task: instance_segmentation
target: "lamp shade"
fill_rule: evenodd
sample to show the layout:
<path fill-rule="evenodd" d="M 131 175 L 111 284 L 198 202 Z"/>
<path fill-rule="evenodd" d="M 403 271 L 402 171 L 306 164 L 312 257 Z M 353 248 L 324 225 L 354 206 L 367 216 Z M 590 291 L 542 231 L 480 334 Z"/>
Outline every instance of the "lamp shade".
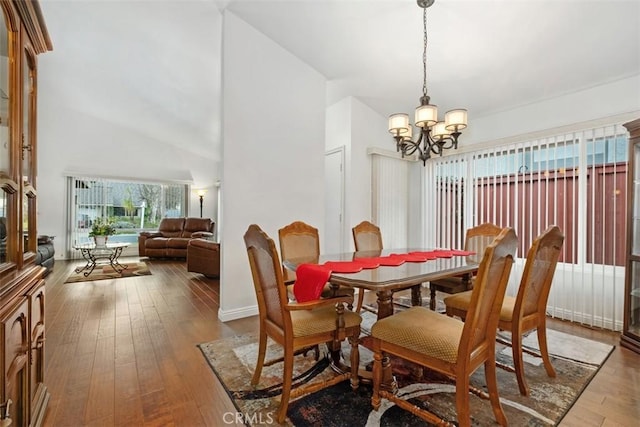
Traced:
<path fill-rule="evenodd" d="M 457 109 L 446 112 L 445 117 L 445 124 L 447 130 L 456 132 L 461 130 L 467 127 L 467 109 Z"/>
<path fill-rule="evenodd" d="M 400 136 L 402 133 L 407 131 L 410 127 L 408 114 L 402 113 L 397 113 L 389 116 L 389 126 L 388 131 L 396 136 Z"/>
<path fill-rule="evenodd" d="M 415 125 L 419 127 L 429 127 L 434 125 L 437 121 L 437 105 L 426 104 L 428 105 L 422 105 L 416 108 L 415 113 Z"/>
<path fill-rule="evenodd" d="M 405 131 L 401 131 L 399 135 L 400 136 L 404 139 L 402 140 L 411 140 L 413 137 L 413 128 L 410 124 L 409 126 Z"/>
<path fill-rule="evenodd" d="M 437 139 L 450 135 L 450 131 L 446 129 L 446 123 L 442 121 L 440 121 L 435 124 L 432 128 L 432 136 L 435 138 L 439 138 Z"/>

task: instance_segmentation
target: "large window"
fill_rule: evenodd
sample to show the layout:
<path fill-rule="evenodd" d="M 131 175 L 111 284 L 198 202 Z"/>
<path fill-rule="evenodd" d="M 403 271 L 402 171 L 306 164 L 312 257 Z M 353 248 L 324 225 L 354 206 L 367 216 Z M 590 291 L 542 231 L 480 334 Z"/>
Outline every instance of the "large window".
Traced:
<path fill-rule="evenodd" d="M 621 303 L 625 253 L 625 229 L 628 141 L 628 134 L 622 126 L 616 125 L 479 150 L 475 152 L 432 159 L 426 169 L 425 211 L 434 213 L 435 218 L 427 224 L 433 228 L 426 231 L 426 237 L 433 236 L 433 240 L 425 243 L 439 247 L 462 247 L 464 239 L 464 231 L 472 226 L 487 222 L 514 227 L 520 242 L 518 256 L 522 261 L 534 239 L 550 225 L 558 225 L 565 233 L 565 241 L 550 300 L 550 310 L 553 315 L 613 329 L 621 329 Z M 517 287 L 515 281 L 509 286 L 512 294 Z"/>
<path fill-rule="evenodd" d="M 88 234 L 96 218 L 106 219 L 113 223 L 116 229 L 116 235 L 110 237 L 110 241 L 119 242 L 127 242 L 136 245 L 138 233 L 142 230 L 155 230 L 163 217 L 180 217 L 187 216 L 187 205 L 188 187 L 184 184 L 131 182 L 82 177 L 69 177 L 69 192 L 70 196 L 69 217 L 69 235 L 70 249 L 75 245 L 89 242 Z"/>

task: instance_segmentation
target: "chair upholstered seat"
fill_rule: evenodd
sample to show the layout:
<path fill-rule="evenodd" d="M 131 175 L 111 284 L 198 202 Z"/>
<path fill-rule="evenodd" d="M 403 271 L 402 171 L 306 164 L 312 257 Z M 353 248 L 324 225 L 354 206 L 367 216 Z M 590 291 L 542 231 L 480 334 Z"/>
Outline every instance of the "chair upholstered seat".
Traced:
<path fill-rule="evenodd" d="M 336 309 L 333 305 L 312 310 L 299 310 L 291 312 L 291 317 L 294 337 L 308 336 L 335 331 L 336 327 Z M 360 325 L 362 318 L 356 313 L 345 310 L 343 316 L 346 329 Z"/>
<path fill-rule="evenodd" d="M 355 292 L 354 288 L 351 288 L 346 286 L 342 286 L 334 293 L 332 286 L 328 284 L 323 287 L 321 294 L 321 298 L 330 298 L 343 296 L 347 297 L 354 298 Z"/>
<path fill-rule="evenodd" d="M 447 361 L 454 364 L 458 356 L 458 349 L 464 325 L 460 320 L 440 314 L 423 307 L 413 307 L 407 310 L 380 320 L 373 325 L 371 333 L 374 338 L 378 338 L 386 342 L 406 348 L 424 355 Z"/>
<path fill-rule="evenodd" d="M 467 310 L 470 304 L 472 291 L 467 291 L 465 292 L 445 297 L 444 302 L 448 308 L 461 310 Z M 505 295 L 500 313 L 499 322 L 511 322 L 516 301 L 516 298 L 510 296 L 506 296 Z"/>
<path fill-rule="evenodd" d="M 564 241 L 564 236 L 558 226 L 553 225 L 549 227 L 536 238 L 529 249 L 516 297 L 505 296 L 501 308 L 498 324 L 498 328 L 510 332 L 514 367 L 521 394 L 527 396 L 529 392 L 524 373 L 522 337 L 525 332 L 536 329 L 540 348 L 540 353 L 547 373 L 551 378 L 556 375 L 548 353 L 546 334 L 546 306 L 556 267 Z M 471 293 L 467 292 L 444 298 L 447 315 L 459 317 L 464 320 L 472 306 Z"/>
<path fill-rule="evenodd" d="M 251 383 L 254 387 L 259 383 L 263 367 L 278 362 L 283 362 L 282 393 L 276 419 L 280 425 L 284 422 L 290 400 L 336 384 L 349 378 L 353 390 L 358 389 L 359 343 L 361 317 L 354 312 L 345 311 L 344 303 L 354 301 L 346 297 L 315 300 L 301 303 L 289 301 L 283 275 L 283 267 L 274 242 L 258 225 L 249 225 L 244 237 L 258 304 L 260 328 L 257 361 Z M 297 383 L 293 389 L 294 378 L 293 372 L 294 355 L 320 345 L 327 345 L 334 363 L 339 361 L 341 353 L 341 343 L 346 338 L 350 342 L 350 367 L 349 372 L 336 373 L 333 377 L 321 380 Z M 265 362 L 268 337 L 283 347 L 283 357 Z"/>
<path fill-rule="evenodd" d="M 476 253 L 467 257 L 467 261 L 474 261 L 479 262 L 482 258 L 485 249 L 503 229 L 494 224 L 488 223 L 484 223 L 467 230 L 465 236 L 465 245 L 464 250 Z M 430 308 L 436 311 L 436 292 L 440 292 L 450 294 L 455 294 L 465 292 L 473 288 L 473 278 L 466 284 L 462 277 L 449 277 L 430 282 Z"/>
<path fill-rule="evenodd" d="M 470 376 L 483 364 L 488 395 L 480 396 L 489 398 L 497 422 L 505 427 L 508 423 L 499 398 L 495 361 L 495 343 L 499 313 L 517 248 L 517 237 L 512 227 L 506 227 L 500 233 L 484 252 L 480 262 L 475 286 L 471 294 L 471 308 L 465 321 L 446 316 L 420 306 L 412 307 L 405 311 L 379 320 L 371 328 L 371 346 L 373 353 L 373 392 L 371 401 L 374 409 L 378 411 L 384 398 L 433 425 L 454 425 L 449 421 L 442 418 L 444 414 L 436 414 L 424 407 L 418 406 L 404 395 L 397 395 L 397 387 L 390 372 L 393 357 L 400 358 L 445 375 L 455 381 L 455 403 L 459 427 L 471 427 L 470 392 Z"/>

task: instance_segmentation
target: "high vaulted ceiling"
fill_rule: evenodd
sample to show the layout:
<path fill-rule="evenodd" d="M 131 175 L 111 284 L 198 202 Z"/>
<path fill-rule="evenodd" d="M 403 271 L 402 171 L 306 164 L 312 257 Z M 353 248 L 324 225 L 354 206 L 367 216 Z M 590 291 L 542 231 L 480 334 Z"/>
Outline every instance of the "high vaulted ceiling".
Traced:
<path fill-rule="evenodd" d="M 422 11 L 413 0 L 201 0 L 141 1 L 41 0 L 55 50 L 41 58 L 50 69 L 66 70 L 62 76 L 44 72 L 42 77 L 56 102 L 118 126 L 214 159 L 218 156 L 220 116 L 220 63 L 221 10 L 232 12 L 328 78 L 328 106 L 348 95 L 356 97 L 384 116 L 400 111 L 413 112 L 422 91 Z M 441 111 L 457 107 L 469 109 L 470 119 L 640 74 L 640 0 L 437 0 L 428 10 L 428 92 Z"/>
<path fill-rule="evenodd" d="M 610 82 L 640 73 L 640 0 L 437 0 L 427 11 L 428 37 L 427 61 L 428 93 L 442 111 L 453 108 L 468 108 L 471 116 L 480 116 Z M 422 91 L 422 10 L 414 0 L 319 0 L 259 1 L 231 0 L 225 7 L 331 79 L 328 103 L 352 94 L 385 116 L 398 111 L 413 112 Z"/>

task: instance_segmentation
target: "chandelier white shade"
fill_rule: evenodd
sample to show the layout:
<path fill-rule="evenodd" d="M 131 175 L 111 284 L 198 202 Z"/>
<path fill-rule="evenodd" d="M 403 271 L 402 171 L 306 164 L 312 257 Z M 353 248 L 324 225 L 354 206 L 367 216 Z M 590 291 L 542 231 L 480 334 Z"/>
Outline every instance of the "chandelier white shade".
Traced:
<path fill-rule="evenodd" d="M 427 93 L 426 65 L 427 41 L 427 8 L 433 4 L 435 0 L 417 0 L 418 5 L 423 9 L 424 46 L 423 51 L 423 93 L 420 99 L 420 105 L 415 109 L 414 124 L 419 129 L 419 135 L 417 141 L 413 141 L 413 126 L 409 120 L 409 115 L 405 113 L 393 113 L 389 118 L 388 130 L 396 141 L 397 151 L 401 152 L 403 157 L 407 155 L 417 154 L 424 164 L 434 154 L 442 155 L 444 149 L 457 148 L 458 139 L 463 129 L 467 127 L 467 109 L 457 109 L 446 111 L 444 121 L 438 121 L 438 106 L 430 104 L 430 98 Z"/>

